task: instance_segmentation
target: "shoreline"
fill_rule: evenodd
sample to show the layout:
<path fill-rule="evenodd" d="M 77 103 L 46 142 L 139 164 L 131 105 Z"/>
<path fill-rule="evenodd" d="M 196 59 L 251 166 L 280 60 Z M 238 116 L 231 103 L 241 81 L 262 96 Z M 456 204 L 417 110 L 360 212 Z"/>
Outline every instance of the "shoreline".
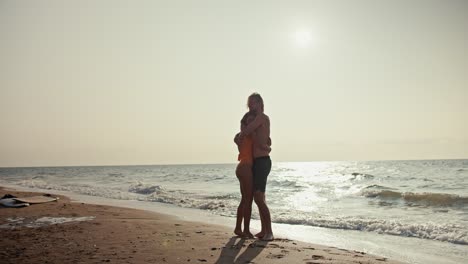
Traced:
<path fill-rule="evenodd" d="M 0 226 L 10 224 L 9 228 L 2 228 L 3 239 L 0 246 L 4 249 L 0 257 L 10 263 L 100 263 L 104 262 L 119 263 L 292 263 L 401 263 L 397 261 L 357 251 L 309 243 L 278 237 L 274 241 L 268 242 L 251 239 L 236 238 L 229 228 L 223 225 L 191 221 L 166 214 L 143 210 L 73 201 L 69 197 L 50 193 L 61 198 L 56 202 L 37 204 L 22 208 L 0 208 Z M 58 224 L 51 224 L 38 227 L 26 227 L 23 223 L 32 223 L 44 217 L 75 219 L 88 219 L 83 221 L 75 221 Z M 6 194 L 22 197 L 45 194 L 41 192 L 26 192 L 0 187 L 0 197 Z"/>

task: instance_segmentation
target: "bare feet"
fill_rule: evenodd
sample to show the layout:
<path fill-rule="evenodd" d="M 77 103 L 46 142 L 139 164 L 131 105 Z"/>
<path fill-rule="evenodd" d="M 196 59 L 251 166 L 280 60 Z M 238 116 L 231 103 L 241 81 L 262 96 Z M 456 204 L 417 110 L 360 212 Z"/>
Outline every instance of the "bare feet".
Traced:
<path fill-rule="evenodd" d="M 260 238 L 261 238 L 265 235 L 264 231 L 262 231 L 258 233 L 255 235 L 255 237 Z"/>
<path fill-rule="evenodd" d="M 244 232 L 242 235 L 242 237 L 247 238 L 254 238 L 254 236 L 251 232 L 247 231 L 249 232 Z"/>
<path fill-rule="evenodd" d="M 236 234 L 238 236 L 242 237 L 243 235 L 243 233 L 241 229 L 236 229 L 234 230 L 234 234 Z"/>
<path fill-rule="evenodd" d="M 269 233 L 265 234 L 263 237 L 259 238 L 263 241 L 273 241 L 274 239 L 274 237 L 272 233 Z"/>

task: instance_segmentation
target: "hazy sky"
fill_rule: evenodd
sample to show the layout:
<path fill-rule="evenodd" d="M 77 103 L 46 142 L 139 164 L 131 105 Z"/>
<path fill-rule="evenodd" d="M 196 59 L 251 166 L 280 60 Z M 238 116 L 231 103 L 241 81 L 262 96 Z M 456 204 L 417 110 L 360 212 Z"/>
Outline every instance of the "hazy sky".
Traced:
<path fill-rule="evenodd" d="M 272 161 L 358 160 L 468 158 L 468 1 L 374 1 L 173 1 L 0 1 L 0 166 L 35 166 L 200 163 L 235 163 L 238 154 L 232 139 L 239 128 L 239 121 L 246 109 L 246 99 L 251 92 L 259 92 L 265 100 L 265 112 L 271 117 Z"/>

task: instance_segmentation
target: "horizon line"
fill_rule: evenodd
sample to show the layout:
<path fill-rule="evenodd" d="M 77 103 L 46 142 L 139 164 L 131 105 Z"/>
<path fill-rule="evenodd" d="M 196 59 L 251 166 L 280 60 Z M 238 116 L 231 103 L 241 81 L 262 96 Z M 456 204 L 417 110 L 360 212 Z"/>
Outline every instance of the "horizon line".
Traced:
<path fill-rule="evenodd" d="M 50 168 L 73 167 L 121 167 L 144 166 L 179 166 L 202 165 L 226 165 L 237 164 L 237 162 L 220 162 L 218 163 L 171 163 L 149 164 L 113 164 L 91 165 L 51 165 L 29 166 L 0 166 L 0 169 L 17 168 Z M 276 163 L 304 163 L 327 162 L 368 162 L 391 161 L 425 161 L 448 160 L 468 160 L 468 158 L 442 158 L 438 159 L 432 158 L 427 159 L 392 159 L 370 160 L 325 160 L 303 161 L 273 161 Z"/>

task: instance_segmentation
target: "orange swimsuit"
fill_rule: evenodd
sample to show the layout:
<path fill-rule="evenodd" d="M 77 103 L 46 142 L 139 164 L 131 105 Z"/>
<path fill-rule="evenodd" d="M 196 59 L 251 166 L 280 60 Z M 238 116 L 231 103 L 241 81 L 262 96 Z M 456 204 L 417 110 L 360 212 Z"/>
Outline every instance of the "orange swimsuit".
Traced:
<path fill-rule="evenodd" d="M 252 164 L 253 162 L 253 141 L 251 136 L 249 135 L 244 138 L 240 144 L 239 149 L 238 161 L 239 161 L 242 163 L 247 163 Z"/>

